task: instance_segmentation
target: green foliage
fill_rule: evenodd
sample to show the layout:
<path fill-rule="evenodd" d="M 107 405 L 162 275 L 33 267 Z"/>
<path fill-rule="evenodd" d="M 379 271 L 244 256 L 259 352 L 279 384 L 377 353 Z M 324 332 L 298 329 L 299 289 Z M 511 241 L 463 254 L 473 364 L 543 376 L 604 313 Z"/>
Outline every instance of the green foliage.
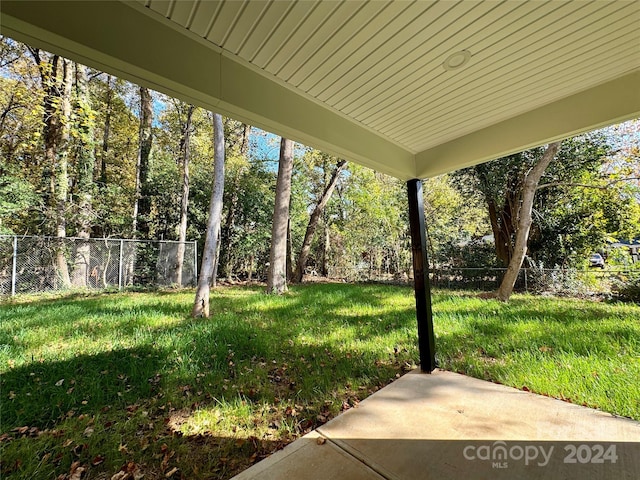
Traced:
<path fill-rule="evenodd" d="M 633 184 L 622 180 L 630 173 L 628 168 L 613 167 L 611 142 L 604 131 L 596 131 L 563 141 L 556 158 L 550 165 L 542 178 L 535 196 L 532 229 L 529 237 L 528 250 L 529 261 L 546 267 L 561 266 L 582 266 L 591 251 L 602 250 L 610 239 L 623 238 L 632 238 L 640 232 L 640 198 L 634 193 Z M 499 232 L 506 237 L 501 240 L 512 245 L 514 238 L 516 217 L 524 175 L 541 156 L 544 149 L 537 148 L 453 173 L 454 184 L 467 199 L 473 200 L 480 194 L 489 211 L 494 208 L 494 220 Z"/>
<path fill-rule="evenodd" d="M 408 235 L 408 224 L 406 202 L 406 188 L 404 182 L 356 165 L 350 165 L 344 185 L 336 189 L 336 200 L 328 210 L 328 214 L 331 218 L 332 240 L 331 248 L 334 256 L 334 267 L 338 275 L 348 278 L 366 278 L 371 271 L 394 275 L 407 274 L 410 253 Z"/>
<path fill-rule="evenodd" d="M 230 257 L 230 266 L 235 275 L 246 278 L 250 275 L 254 278 L 266 278 L 266 265 L 269 260 L 269 245 L 271 234 L 271 220 L 273 215 L 276 172 L 268 170 L 263 162 L 255 161 L 249 163 L 236 157 L 230 163 L 227 173 L 233 175 L 234 181 L 225 183 L 225 194 L 230 197 L 235 195 L 237 199 L 235 205 L 235 222 L 229 238 L 229 242 L 233 248 Z M 224 218 L 228 218 L 228 209 L 232 205 L 227 202 Z"/>
<path fill-rule="evenodd" d="M 635 270 L 618 278 L 613 288 L 613 291 L 624 300 L 640 304 L 640 269 L 635 269 Z"/>
<path fill-rule="evenodd" d="M 301 156 L 296 158 L 292 183 L 292 200 L 291 211 L 292 239 L 294 254 L 300 250 L 311 215 L 329 182 L 336 167 L 337 158 L 314 149 L 306 148 Z M 321 275 L 329 259 L 325 257 L 325 247 L 327 239 L 327 234 L 331 229 L 337 218 L 335 214 L 331 214 L 333 206 L 339 202 L 338 195 L 335 190 L 318 223 L 307 262 L 307 266 Z M 344 170 L 339 174 L 336 186 L 338 190 L 347 184 L 352 175 Z M 329 247 L 332 242 L 329 238 Z"/>
<path fill-rule="evenodd" d="M 609 240 L 629 240 L 640 237 L 640 183 L 623 179 L 640 177 L 639 156 L 640 123 L 636 121 L 609 128 L 605 133 L 595 133 L 565 141 L 558 157 L 546 174 L 537 195 L 529 247 L 530 260 L 539 266 L 583 266 L 591 251 L 606 251 Z M 136 166 L 139 143 L 139 87 L 98 71 L 89 71 L 89 101 L 74 88 L 71 134 L 65 216 L 67 235 L 76 235 L 82 228 L 81 202 L 83 193 L 91 193 L 91 236 L 131 237 L 133 208 L 136 194 Z M 335 191 L 319 223 L 308 264 L 319 274 L 327 267 L 330 274 L 345 278 L 367 278 L 371 275 L 397 279 L 406 278 L 411 266 L 405 183 L 350 163 L 341 175 Z M 45 234 L 53 167 L 44 157 L 43 130 L 45 87 L 53 75 L 50 66 L 42 64 L 42 77 L 29 47 L 4 37 L 0 39 L 0 197 L 0 229 L 5 232 Z M 490 198 L 506 212 L 519 201 L 513 190 L 542 151 L 535 149 L 462 172 L 424 180 L 424 198 L 430 260 L 435 268 L 499 265 L 485 238 L 492 232 L 485 202 Z M 261 278 L 268 259 L 276 168 L 269 135 L 254 129 L 246 146 L 243 123 L 225 118 L 226 182 L 223 209 L 221 275 L 239 278 Z M 181 190 L 180 144 L 188 105 L 154 92 L 153 143 L 145 195 L 151 206 L 148 220 L 152 237 L 177 240 Z M 194 111 L 191 140 L 190 185 L 187 238 L 203 244 L 213 179 L 212 114 L 199 108 Z M 300 249 L 311 210 L 327 182 L 336 159 L 316 150 L 298 147 L 292 183 L 291 238 L 294 258 Z M 91 170 L 89 149 L 96 153 L 93 179 L 80 174 Z"/>
<path fill-rule="evenodd" d="M 490 233 L 486 211 L 482 206 L 479 196 L 475 195 L 464 196 L 453 184 L 449 175 L 442 175 L 434 178 L 426 179 L 423 184 L 425 212 L 431 259 L 431 263 L 436 269 L 440 266 L 491 266 L 491 255 L 486 255 L 486 243 L 481 238 Z"/>
<path fill-rule="evenodd" d="M 0 164 L 0 234 L 13 234 L 18 232 L 11 230 L 15 225 L 20 223 L 18 219 L 28 216 L 29 210 L 32 205 L 37 204 L 37 198 L 33 186 L 27 181 L 13 174 L 6 170 Z M 3 219 L 12 218 L 10 225 L 4 225 Z"/>

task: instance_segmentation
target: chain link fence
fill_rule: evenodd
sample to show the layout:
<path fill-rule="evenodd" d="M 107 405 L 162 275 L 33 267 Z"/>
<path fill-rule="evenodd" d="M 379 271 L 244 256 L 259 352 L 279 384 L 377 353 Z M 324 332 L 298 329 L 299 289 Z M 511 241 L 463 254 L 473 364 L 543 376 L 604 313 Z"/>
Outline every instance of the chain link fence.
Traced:
<path fill-rule="evenodd" d="M 536 294 L 546 294 L 580 296 L 599 296 L 618 297 L 618 287 L 625 283 L 632 275 L 637 274 L 640 270 L 611 268 L 603 269 L 589 269 L 585 270 L 572 268 L 521 268 L 513 290 Z M 462 290 L 492 291 L 498 288 L 507 269 L 486 267 L 470 268 L 447 267 L 430 269 L 431 285 L 436 288 Z M 377 267 L 366 262 L 361 262 L 349 267 L 329 267 L 329 278 L 347 282 L 377 282 L 403 284 L 412 282 L 412 269 L 410 264 L 402 265 L 403 269 L 398 271 Z M 307 279 L 312 280 L 319 275 L 313 269 L 307 271 Z"/>
<path fill-rule="evenodd" d="M 0 235 L 0 295 L 10 295 L 80 288 L 96 289 L 117 288 L 136 286 L 194 286 L 197 282 L 197 242 L 185 242 L 181 275 L 178 269 L 178 257 L 180 242 L 170 241 L 153 241 L 122 239 L 91 239 Z"/>

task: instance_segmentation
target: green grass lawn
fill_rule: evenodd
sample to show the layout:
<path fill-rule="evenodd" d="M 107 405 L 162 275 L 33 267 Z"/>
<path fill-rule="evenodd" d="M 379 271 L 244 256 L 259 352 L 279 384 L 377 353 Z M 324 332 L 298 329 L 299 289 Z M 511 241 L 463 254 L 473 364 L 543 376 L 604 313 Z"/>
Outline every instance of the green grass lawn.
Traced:
<path fill-rule="evenodd" d="M 59 298 L 23 297 L 0 304 L 0 367 L 1 379 L 0 474 L 2 478 L 62 479 L 67 478 L 110 478 L 119 471 L 128 472 L 127 478 L 228 478 L 340 413 L 415 366 L 417 357 L 415 315 L 411 288 L 371 285 L 318 284 L 295 287 L 284 297 L 265 296 L 261 287 L 226 287 L 212 292 L 212 319 L 189 319 L 193 293 L 78 294 Z M 619 415 L 640 419 L 640 306 L 515 295 L 509 304 L 475 298 L 474 294 L 441 291 L 433 295 L 438 358 L 442 368 L 595 407 Z"/>

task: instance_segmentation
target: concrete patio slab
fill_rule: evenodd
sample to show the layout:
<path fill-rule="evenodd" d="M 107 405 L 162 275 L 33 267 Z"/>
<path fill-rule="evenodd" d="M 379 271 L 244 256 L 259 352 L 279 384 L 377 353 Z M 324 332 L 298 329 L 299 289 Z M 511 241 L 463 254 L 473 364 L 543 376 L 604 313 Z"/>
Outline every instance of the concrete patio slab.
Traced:
<path fill-rule="evenodd" d="M 414 370 L 325 425 L 237 476 L 236 480 L 263 479 L 450 479 L 587 479 L 640 480 L 640 423 L 588 408 L 449 372 L 437 370 L 429 375 Z"/>

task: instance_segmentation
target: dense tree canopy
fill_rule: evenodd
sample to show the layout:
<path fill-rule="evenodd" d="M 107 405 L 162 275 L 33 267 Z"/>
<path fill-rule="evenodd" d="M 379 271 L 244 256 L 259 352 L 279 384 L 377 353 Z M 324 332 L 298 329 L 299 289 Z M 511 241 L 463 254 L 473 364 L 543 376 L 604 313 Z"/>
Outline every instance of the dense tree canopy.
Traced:
<path fill-rule="evenodd" d="M 214 174 L 212 113 L 5 38 L 0 39 L 0 233 L 21 234 L 166 239 L 179 240 L 186 211 L 186 238 L 204 244 Z M 297 144 L 294 150 L 288 235 L 288 272 L 293 272 L 302 250 L 306 274 L 336 276 L 350 279 L 370 277 L 405 278 L 411 274 L 405 183 L 348 162 L 332 177 L 341 160 Z M 640 122 L 636 121 L 563 141 L 557 159 L 547 169 L 536 192 L 527 262 L 538 265 L 584 266 L 589 252 L 606 250 L 607 242 L 640 238 Z M 514 212 L 519 203 L 518 188 L 524 177 L 543 152 L 542 147 L 450 174 L 425 180 L 424 189 L 430 257 L 435 267 L 507 265 L 514 238 Z M 221 217 L 218 271 L 221 279 L 266 279 L 276 185 L 278 138 L 231 119 L 224 119 L 225 157 L 225 187 Z M 325 190 L 333 182 L 333 191 L 315 215 Z M 188 139 L 188 173 L 185 178 L 185 139 Z M 141 161 L 148 152 L 148 164 L 141 173 Z M 311 222 L 313 235 L 304 240 Z M 140 206 L 136 225 L 136 201 Z"/>

